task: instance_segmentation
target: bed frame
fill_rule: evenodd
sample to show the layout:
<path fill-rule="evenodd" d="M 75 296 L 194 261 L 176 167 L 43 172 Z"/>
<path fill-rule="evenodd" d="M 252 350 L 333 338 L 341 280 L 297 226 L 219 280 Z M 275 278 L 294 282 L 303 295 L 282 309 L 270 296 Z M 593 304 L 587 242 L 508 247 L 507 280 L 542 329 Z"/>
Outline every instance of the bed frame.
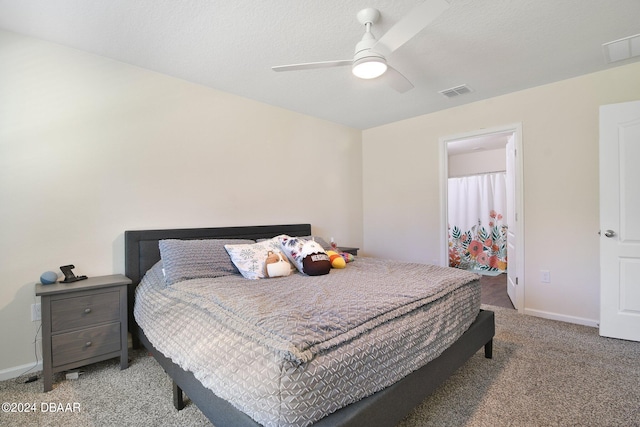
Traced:
<path fill-rule="evenodd" d="M 158 241 L 164 239 L 206 239 L 227 238 L 250 239 L 269 238 L 282 234 L 297 236 L 307 236 L 312 234 L 310 224 L 285 225 L 156 230 L 125 231 L 125 273 L 132 281 L 128 291 L 129 325 L 134 348 L 138 348 L 141 342 L 173 380 L 173 405 L 179 410 L 184 407 L 184 392 L 212 423 L 219 427 L 232 426 L 237 427 L 260 426 L 254 420 L 203 386 L 191 372 L 185 371 L 153 347 L 135 321 L 133 314 L 135 289 L 144 275 L 160 258 Z M 438 357 L 393 385 L 331 414 L 312 425 L 319 427 L 352 426 L 372 425 L 393 427 L 420 403 L 482 347 L 486 358 L 492 358 L 492 342 L 495 331 L 494 312 L 481 310 L 471 327 L 452 345 Z"/>

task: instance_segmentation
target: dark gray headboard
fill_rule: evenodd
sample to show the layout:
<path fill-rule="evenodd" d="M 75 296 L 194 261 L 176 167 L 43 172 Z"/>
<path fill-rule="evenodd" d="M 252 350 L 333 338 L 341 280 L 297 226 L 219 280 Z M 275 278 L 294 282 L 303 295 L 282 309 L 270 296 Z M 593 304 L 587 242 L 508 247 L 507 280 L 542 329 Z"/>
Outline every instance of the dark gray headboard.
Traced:
<path fill-rule="evenodd" d="M 160 260 L 160 253 L 158 244 L 159 240 L 168 239 L 227 239 L 231 238 L 244 239 L 251 239 L 270 238 L 282 234 L 294 236 L 306 236 L 311 235 L 311 224 L 291 224 L 284 225 L 248 226 L 209 228 L 177 229 L 151 230 L 125 231 L 125 275 L 133 281 L 129 288 L 128 296 L 129 330 L 137 333 L 133 315 L 133 309 L 135 289 L 144 275 L 154 264 Z"/>

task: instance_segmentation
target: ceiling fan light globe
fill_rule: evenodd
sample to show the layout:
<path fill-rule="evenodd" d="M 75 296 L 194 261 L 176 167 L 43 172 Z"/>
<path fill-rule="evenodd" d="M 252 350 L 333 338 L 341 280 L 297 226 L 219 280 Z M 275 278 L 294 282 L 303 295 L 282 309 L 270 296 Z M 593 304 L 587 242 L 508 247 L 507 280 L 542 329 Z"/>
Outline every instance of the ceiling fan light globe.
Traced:
<path fill-rule="evenodd" d="M 370 57 L 366 58 L 363 58 L 355 61 L 352 68 L 352 73 L 357 77 L 363 79 L 373 79 L 378 77 L 385 73 L 387 69 L 387 65 L 384 59 L 376 57 Z"/>

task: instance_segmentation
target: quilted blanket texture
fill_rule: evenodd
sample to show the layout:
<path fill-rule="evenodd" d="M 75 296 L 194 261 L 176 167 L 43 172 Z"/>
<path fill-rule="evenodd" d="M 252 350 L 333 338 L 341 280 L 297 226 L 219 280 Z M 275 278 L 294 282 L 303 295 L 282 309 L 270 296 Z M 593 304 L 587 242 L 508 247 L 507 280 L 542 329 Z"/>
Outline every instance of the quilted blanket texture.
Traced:
<path fill-rule="evenodd" d="M 182 281 L 167 287 L 159 263 L 146 274 L 136 292 L 135 318 L 147 337 L 156 348 L 184 369 L 192 372 L 204 385 L 261 424 L 269 426 L 306 426 L 340 408 L 387 387 L 435 358 L 462 335 L 476 317 L 480 306 L 480 289 L 477 275 L 459 270 L 428 265 L 367 258 L 359 258 L 345 269 L 331 271 L 328 275 L 311 277 L 298 274 L 286 277 L 249 281 L 240 275 Z"/>

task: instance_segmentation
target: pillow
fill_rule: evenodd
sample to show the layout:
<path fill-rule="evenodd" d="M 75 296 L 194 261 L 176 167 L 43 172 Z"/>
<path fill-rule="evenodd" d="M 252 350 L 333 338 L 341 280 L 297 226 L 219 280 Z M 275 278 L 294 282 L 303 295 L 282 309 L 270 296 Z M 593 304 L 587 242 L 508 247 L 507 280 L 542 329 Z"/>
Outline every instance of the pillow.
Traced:
<path fill-rule="evenodd" d="M 318 243 L 323 249 L 327 250 L 331 249 L 331 245 L 325 241 L 322 237 L 309 235 L 310 236 L 295 236 L 296 238 L 308 241 L 308 240 L 312 240 Z M 258 239 L 255 241 L 260 242 L 268 240 L 269 239 Z"/>
<path fill-rule="evenodd" d="M 231 260 L 235 266 L 245 278 L 252 280 L 266 278 L 265 264 L 270 251 L 274 253 L 281 251 L 280 246 L 280 242 L 278 237 L 256 243 L 248 244 L 226 244 L 225 248 Z M 292 267 L 287 260 L 291 272 Z"/>
<path fill-rule="evenodd" d="M 311 236 L 302 236 L 298 238 L 305 240 L 310 240 L 314 241 L 320 245 L 324 250 L 328 250 L 331 249 L 331 245 L 325 241 L 322 237 L 317 236 L 313 236 L 309 235 Z"/>
<path fill-rule="evenodd" d="M 331 264 L 328 256 L 322 247 L 316 241 L 308 241 L 297 237 L 281 236 L 279 238 L 282 250 L 299 271 L 310 276 L 328 274 L 331 268 Z"/>
<path fill-rule="evenodd" d="M 237 274 L 238 272 L 225 250 L 224 245 L 232 243 L 245 243 L 254 242 L 251 240 L 225 239 L 188 240 L 168 239 L 159 241 L 159 247 L 165 275 L 165 282 L 170 285 L 183 280 L 198 278 L 215 277 Z"/>

